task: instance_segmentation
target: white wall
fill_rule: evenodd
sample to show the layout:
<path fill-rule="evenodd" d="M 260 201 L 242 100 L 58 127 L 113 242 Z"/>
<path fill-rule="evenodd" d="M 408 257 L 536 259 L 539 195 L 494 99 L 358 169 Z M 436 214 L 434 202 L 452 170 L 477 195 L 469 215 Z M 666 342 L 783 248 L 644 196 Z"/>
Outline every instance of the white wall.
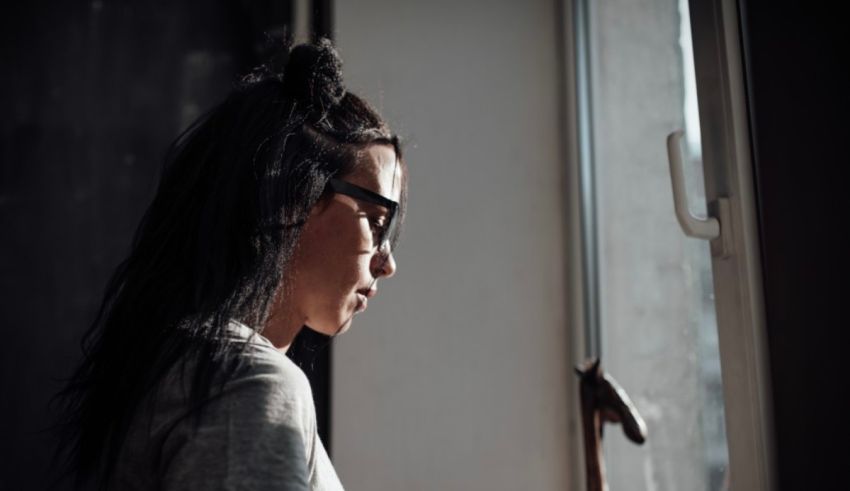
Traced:
<path fill-rule="evenodd" d="M 335 26 L 349 88 L 373 102 L 408 141 L 406 156 L 410 171 L 410 208 L 398 256 L 398 276 L 383 282 L 370 310 L 357 318 L 351 331 L 335 342 L 333 366 L 332 458 L 348 490 L 565 490 L 569 472 L 567 411 L 571 378 L 565 304 L 563 162 L 560 151 L 558 21 L 555 2 L 542 0 L 486 2 L 336 1 Z"/>

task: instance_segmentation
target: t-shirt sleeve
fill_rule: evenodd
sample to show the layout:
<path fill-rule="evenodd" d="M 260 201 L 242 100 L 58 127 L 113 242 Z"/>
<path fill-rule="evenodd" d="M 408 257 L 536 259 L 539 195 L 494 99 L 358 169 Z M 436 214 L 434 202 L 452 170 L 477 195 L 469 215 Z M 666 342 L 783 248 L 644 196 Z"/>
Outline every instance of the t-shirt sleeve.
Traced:
<path fill-rule="evenodd" d="M 225 384 L 224 390 L 205 405 L 200 425 L 196 428 L 192 417 L 186 417 L 173 428 L 163 446 L 161 488 L 165 491 L 192 490 L 274 490 L 297 491 L 310 489 L 311 463 L 314 444 L 311 440 L 315 430 L 315 414 L 308 382 L 303 375 L 273 364 L 263 364 Z"/>

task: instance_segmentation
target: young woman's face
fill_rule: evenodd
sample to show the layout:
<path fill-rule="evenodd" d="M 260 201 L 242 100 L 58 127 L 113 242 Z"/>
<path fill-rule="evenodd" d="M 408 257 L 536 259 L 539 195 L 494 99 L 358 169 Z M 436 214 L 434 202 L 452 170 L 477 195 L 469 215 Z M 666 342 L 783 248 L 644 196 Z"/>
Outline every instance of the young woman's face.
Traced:
<path fill-rule="evenodd" d="M 376 227 L 386 226 L 389 209 L 336 192 L 325 202 L 320 203 L 312 210 L 304 227 L 292 262 L 291 304 L 297 319 L 314 330 L 327 335 L 336 335 L 348 329 L 355 314 L 365 310 L 369 299 L 377 293 L 378 279 L 391 277 L 396 271 L 395 258 L 385 248 L 381 251 L 373 238 Z M 360 152 L 356 170 L 342 180 L 379 194 L 396 202 L 400 200 L 401 178 L 401 166 L 397 163 L 394 149 L 388 145 L 371 145 Z"/>

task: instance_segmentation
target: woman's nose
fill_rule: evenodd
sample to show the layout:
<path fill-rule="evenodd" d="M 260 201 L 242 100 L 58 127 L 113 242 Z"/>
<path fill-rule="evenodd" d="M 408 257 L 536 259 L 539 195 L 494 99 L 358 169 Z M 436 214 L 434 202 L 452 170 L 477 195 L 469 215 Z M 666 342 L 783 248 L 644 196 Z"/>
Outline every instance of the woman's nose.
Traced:
<path fill-rule="evenodd" d="M 391 251 L 381 254 L 380 252 L 373 257 L 373 261 L 375 262 L 375 266 L 373 269 L 373 275 L 376 279 L 380 277 L 387 278 L 392 277 L 395 273 L 397 269 L 397 264 Z"/>

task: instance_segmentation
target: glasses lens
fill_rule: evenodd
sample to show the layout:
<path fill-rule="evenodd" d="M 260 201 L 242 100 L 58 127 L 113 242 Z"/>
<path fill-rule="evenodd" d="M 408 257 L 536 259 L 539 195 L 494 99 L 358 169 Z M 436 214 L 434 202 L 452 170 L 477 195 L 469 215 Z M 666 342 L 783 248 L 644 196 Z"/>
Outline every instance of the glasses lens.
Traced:
<path fill-rule="evenodd" d="M 359 200 L 379 205 L 387 210 L 386 222 L 386 226 L 373 228 L 373 236 L 374 244 L 379 250 L 388 252 L 394 248 L 398 238 L 397 221 L 398 203 L 371 191 L 343 180 L 333 178 L 329 180 L 328 185 L 334 192 L 347 195 Z"/>
<path fill-rule="evenodd" d="M 396 210 L 392 208 L 387 211 L 387 226 L 382 229 L 381 232 L 380 237 L 378 237 L 378 247 L 383 250 L 385 249 L 388 251 L 395 248 L 396 224 Z"/>

